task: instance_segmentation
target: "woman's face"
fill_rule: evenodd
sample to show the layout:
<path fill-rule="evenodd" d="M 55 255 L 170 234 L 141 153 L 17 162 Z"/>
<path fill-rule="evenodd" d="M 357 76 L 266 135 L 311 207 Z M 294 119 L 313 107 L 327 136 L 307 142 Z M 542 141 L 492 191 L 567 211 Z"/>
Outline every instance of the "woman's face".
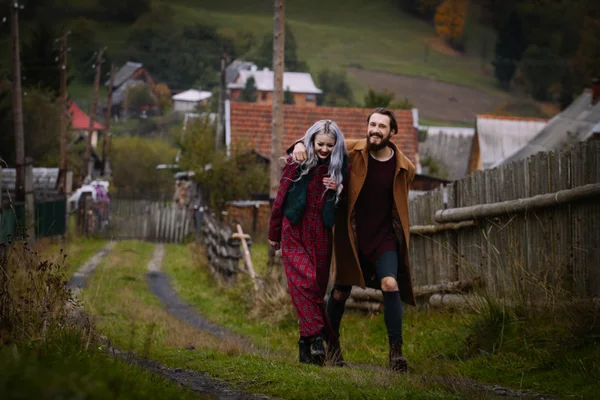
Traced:
<path fill-rule="evenodd" d="M 314 145 L 315 151 L 317 155 L 320 159 L 324 159 L 328 157 L 331 153 L 334 147 L 335 143 L 335 139 L 329 135 L 323 134 L 317 134 L 314 139 Z"/>

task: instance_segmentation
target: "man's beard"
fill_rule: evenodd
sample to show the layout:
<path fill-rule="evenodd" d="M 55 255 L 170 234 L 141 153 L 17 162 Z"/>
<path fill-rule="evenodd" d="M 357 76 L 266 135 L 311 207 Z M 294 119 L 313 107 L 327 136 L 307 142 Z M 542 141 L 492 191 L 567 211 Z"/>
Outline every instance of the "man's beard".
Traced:
<path fill-rule="evenodd" d="M 374 144 L 370 142 L 370 137 L 373 136 L 377 136 L 379 135 L 375 135 L 367 134 L 367 147 L 368 151 L 378 151 L 388 146 L 388 145 L 390 141 L 391 135 L 389 135 L 386 137 L 381 137 L 381 140 L 379 144 Z"/>

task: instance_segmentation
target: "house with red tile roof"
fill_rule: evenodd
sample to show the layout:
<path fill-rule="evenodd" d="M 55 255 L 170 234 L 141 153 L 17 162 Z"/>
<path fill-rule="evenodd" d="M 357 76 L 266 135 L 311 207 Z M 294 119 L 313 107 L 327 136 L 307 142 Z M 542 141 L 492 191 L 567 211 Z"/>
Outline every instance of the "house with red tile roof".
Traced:
<path fill-rule="evenodd" d="M 366 134 L 367 119 L 371 109 L 363 108 L 349 108 L 335 107 L 284 105 L 284 112 L 283 157 L 286 148 L 304 135 L 307 129 L 315 122 L 322 119 L 330 119 L 336 122 L 344 134 L 346 139 L 363 139 Z M 227 101 L 226 106 L 226 140 L 228 147 L 237 143 L 247 144 L 257 153 L 266 159 L 270 158 L 272 123 L 272 105 Z M 398 124 L 398 133 L 391 139 L 409 159 L 418 167 L 419 163 L 418 152 L 418 141 L 413 121 L 413 112 L 409 110 L 394 110 Z"/>
<path fill-rule="evenodd" d="M 71 118 L 70 123 L 71 129 L 76 130 L 81 138 L 87 137 L 89 133 L 89 128 L 90 120 L 89 116 L 80 109 L 75 102 L 71 102 L 69 107 L 68 112 Z M 105 129 L 103 125 L 96 121 L 94 121 L 93 129 L 91 133 L 91 143 L 93 148 L 96 148 L 98 141 L 98 131 L 101 131 Z"/>

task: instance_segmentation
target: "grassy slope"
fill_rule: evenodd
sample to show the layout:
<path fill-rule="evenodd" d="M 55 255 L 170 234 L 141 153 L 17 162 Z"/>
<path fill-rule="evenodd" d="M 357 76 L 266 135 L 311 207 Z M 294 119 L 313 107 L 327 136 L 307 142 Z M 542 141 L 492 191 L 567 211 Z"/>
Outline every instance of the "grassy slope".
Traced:
<path fill-rule="evenodd" d="M 308 62 L 311 72 L 317 72 L 324 68 L 336 69 L 351 65 L 360 66 L 367 69 L 425 77 L 495 91 L 495 82 L 489 74 L 483 74 L 480 69 L 481 38 L 491 43 L 493 39 L 491 31 L 471 21 L 466 27 L 469 37 L 466 55 L 460 56 L 430 43 L 438 42 L 434 28 L 428 23 L 404 13 L 390 0 L 377 0 L 366 3 L 360 0 L 347 0 L 342 7 L 336 0 L 286 1 L 286 19 L 292 28 L 298 44 L 299 58 Z M 225 34 L 233 34 L 237 30 L 253 33 L 259 43 L 263 36 L 272 32 L 272 2 L 263 0 L 254 2 L 238 0 L 225 0 L 217 2 L 196 2 L 188 0 L 165 1 L 155 0 L 155 3 L 170 3 L 175 10 L 177 20 L 184 24 L 200 23 L 217 25 Z M 104 26 L 97 31 L 108 47 L 108 51 L 118 60 L 123 61 L 128 57 L 125 50 L 127 27 L 116 23 Z M 359 100 L 365 90 L 351 77 L 352 82 Z M 424 61 L 425 49 L 429 44 L 428 59 Z"/>
<path fill-rule="evenodd" d="M 226 380 L 235 386 L 245 390 L 293 399 L 349 398 L 375 398 L 379 399 L 406 398 L 416 399 L 455 398 L 465 398 L 464 394 L 437 384 L 425 383 L 416 377 L 405 377 L 379 371 L 298 366 L 292 349 L 283 352 L 283 356 L 269 352 L 249 353 L 233 344 L 217 341 L 169 316 L 148 291 L 144 278 L 147 262 L 151 257 L 152 245 L 138 242 L 122 242 L 100 266 L 90 283 L 86 298 L 87 307 L 98 317 L 98 327 L 119 347 L 132 349 L 143 355 L 147 355 L 172 367 L 196 369 Z M 213 300 L 203 304 L 214 310 L 209 315 L 222 317 L 220 322 L 227 322 L 226 318 L 233 318 L 241 325 L 240 330 L 255 330 L 254 336 L 262 336 L 261 328 L 240 314 L 241 308 L 227 301 L 227 297 L 214 289 L 203 275 L 188 287 L 188 295 L 197 295 L 206 301 Z M 183 270 L 193 269 L 193 263 L 186 247 L 168 245 L 167 250 L 168 260 L 165 266 L 170 270 L 184 264 Z M 271 348 L 279 349 L 283 346 L 278 341 L 270 343 Z M 292 335 L 273 333 L 273 338 L 281 336 L 286 339 Z M 290 326 L 287 331 L 295 330 Z"/>
<path fill-rule="evenodd" d="M 433 310 L 418 310 L 407 308 L 404 322 L 405 349 L 413 374 L 473 377 L 488 382 L 545 393 L 552 392 L 562 397 L 583 398 L 592 398 L 600 388 L 596 375 L 600 368 L 596 360 L 600 359 L 600 349 L 590 344 L 561 353 L 552 342 L 546 343 L 548 326 L 543 321 L 527 321 L 532 325 L 523 332 L 517 328 L 524 323 L 518 321 L 507 330 L 504 349 L 492 355 L 484 353 L 474 356 L 470 355 L 467 346 L 473 315 Z M 182 297 L 195 306 L 212 320 L 252 337 L 256 342 L 279 348 L 286 354 L 295 355 L 297 335 L 294 319 L 285 319 L 279 324 L 249 320 L 245 309 L 236 305 L 235 297 L 215 287 L 205 269 L 193 262 L 190 255 L 183 252 L 179 246 L 168 246 L 164 267 Z M 385 366 L 387 362 L 387 339 L 382 315 L 370 315 L 354 312 L 346 312 L 341 329 L 341 335 L 346 359 L 355 363 L 365 363 Z M 258 254 L 253 259 L 263 259 L 265 254 Z M 261 251 L 259 247 L 253 249 L 255 254 Z M 523 334 L 528 335 L 524 341 Z"/>
<path fill-rule="evenodd" d="M 459 56 L 436 50 L 435 46 L 430 46 L 428 61 L 424 61 L 426 44 L 437 38 L 433 27 L 427 23 L 402 12 L 391 1 L 379 0 L 366 3 L 359 0 L 347 0 L 342 7 L 335 0 L 305 0 L 286 3 L 286 18 L 292 29 L 297 40 L 300 59 L 306 60 L 313 72 L 326 68 L 338 68 L 350 65 L 359 65 L 366 69 L 418 76 L 487 89 L 494 87 L 493 78 L 480 73 L 480 61 L 475 50 L 472 55 Z M 226 0 L 196 5 L 189 1 L 181 0 L 173 4 L 181 19 L 186 23 L 195 22 L 212 23 L 229 30 L 239 29 L 254 33 L 258 39 L 272 31 L 272 2 L 249 3 L 238 0 Z M 474 37 L 482 38 L 482 28 L 474 26 L 469 29 L 475 32 Z"/>

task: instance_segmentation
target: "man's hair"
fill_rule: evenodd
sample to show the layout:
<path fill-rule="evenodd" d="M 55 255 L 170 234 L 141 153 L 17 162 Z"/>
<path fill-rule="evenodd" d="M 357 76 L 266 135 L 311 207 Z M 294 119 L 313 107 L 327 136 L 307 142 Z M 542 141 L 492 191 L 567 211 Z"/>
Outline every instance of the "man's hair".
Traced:
<path fill-rule="evenodd" d="M 398 133 L 398 127 L 396 119 L 394 114 L 392 111 L 382 107 L 379 107 L 372 110 L 367 119 L 367 124 L 369 124 L 370 119 L 373 114 L 380 114 L 388 116 L 390 119 L 390 132 L 397 133 Z"/>

